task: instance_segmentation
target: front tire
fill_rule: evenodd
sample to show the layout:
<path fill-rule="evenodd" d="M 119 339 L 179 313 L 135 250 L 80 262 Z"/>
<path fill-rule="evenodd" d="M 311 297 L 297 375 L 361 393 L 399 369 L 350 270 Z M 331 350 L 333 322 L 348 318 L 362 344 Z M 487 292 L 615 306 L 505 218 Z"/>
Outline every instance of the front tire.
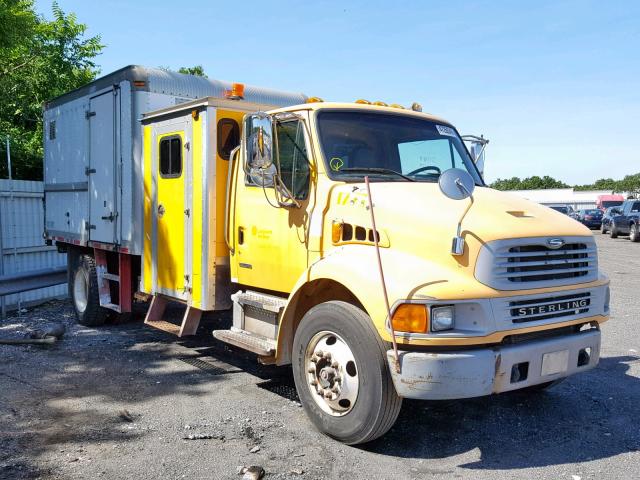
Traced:
<path fill-rule="evenodd" d="M 82 325 L 89 326 L 99 326 L 104 324 L 107 318 L 108 310 L 100 306 L 98 284 L 95 261 L 90 255 L 82 254 L 75 263 L 75 269 L 71 272 L 71 283 L 70 287 L 71 295 L 76 315 L 77 322 Z"/>
<path fill-rule="evenodd" d="M 640 233 L 638 229 L 638 225 L 633 223 L 630 227 L 629 239 L 633 242 L 640 242 Z"/>
<path fill-rule="evenodd" d="M 606 234 L 607 232 L 607 231 L 606 227 L 604 223 L 601 224 L 601 228 L 600 230 L 602 234 Z"/>
<path fill-rule="evenodd" d="M 307 414 L 318 430 L 346 444 L 358 444 L 371 441 L 383 435 L 393 426 L 400 411 L 402 400 L 397 394 L 387 365 L 385 345 L 375 330 L 371 320 L 361 309 L 342 301 L 330 301 L 314 307 L 305 314 L 296 332 L 293 347 L 293 370 L 296 387 L 302 404 Z"/>

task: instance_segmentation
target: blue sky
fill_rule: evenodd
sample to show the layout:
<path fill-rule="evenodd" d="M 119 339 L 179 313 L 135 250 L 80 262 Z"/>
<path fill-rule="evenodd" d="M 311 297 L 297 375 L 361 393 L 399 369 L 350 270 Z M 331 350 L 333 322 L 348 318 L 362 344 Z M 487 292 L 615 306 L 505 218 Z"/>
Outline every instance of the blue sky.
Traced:
<path fill-rule="evenodd" d="M 209 77 L 304 93 L 334 101 L 350 101 L 361 98 L 408 105 L 418 100 L 426 111 L 442 116 L 456 125 L 462 134 L 484 134 L 488 139 L 486 180 L 515 176 L 551 175 L 570 184 L 589 183 L 600 177 L 619 177 L 640 171 L 640 1 L 547 1 L 525 2 L 478 1 L 341 1 L 182 1 L 115 1 L 57 0 L 64 11 L 76 13 L 80 21 L 89 25 L 89 34 L 100 34 L 106 47 L 98 62 L 104 74 L 128 64 L 177 67 L 202 64 Z M 51 1 L 36 0 L 37 10 L 50 18 Z"/>

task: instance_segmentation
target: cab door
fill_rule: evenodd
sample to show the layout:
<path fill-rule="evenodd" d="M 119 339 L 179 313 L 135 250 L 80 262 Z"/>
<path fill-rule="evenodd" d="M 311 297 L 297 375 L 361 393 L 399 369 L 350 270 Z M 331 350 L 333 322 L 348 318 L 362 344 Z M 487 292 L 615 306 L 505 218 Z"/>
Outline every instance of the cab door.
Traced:
<path fill-rule="evenodd" d="M 157 135 L 155 144 L 156 158 L 157 199 L 154 212 L 156 237 L 155 254 L 157 291 L 177 298 L 188 299 L 190 280 L 188 271 L 190 264 L 189 258 L 190 250 L 187 246 L 186 235 L 190 230 L 190 218 L 187 183 L 190 175 L 190 147 L 186 121 L 166 125 Z"/>
<path fill-rule="evenodd" d="M 290 292 L 308 264 L 309 217 L 312 206 L 312 185 L 310 181 L 310 165 L 308 141 L 302 120 L 297 118 L 277 123 L 274 130 L 274 163 L 270 173 L 277 171 L 299 206 L 280 206 L 274 186 L 269 176 L 262 177 L 251 171 L 245 171 L 240 164 L 236 166 L 235 217 L 233 227 L 234 264 L 233 272 L 238 276 L 232 280 L 243 285 L 281 292 Z"/>

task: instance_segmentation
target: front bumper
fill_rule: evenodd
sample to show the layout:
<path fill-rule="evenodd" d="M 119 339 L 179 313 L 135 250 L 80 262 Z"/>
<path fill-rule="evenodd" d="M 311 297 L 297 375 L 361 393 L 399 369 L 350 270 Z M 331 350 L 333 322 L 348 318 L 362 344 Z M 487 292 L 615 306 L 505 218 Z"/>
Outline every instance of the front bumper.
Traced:
<path fill-rule="evenodd" d="M 591 330 L 583 332 L 549 339 L 491 348 L 434 353 L 399 351 L 401 373 L 396 372 L 394 350 L 387 351 L 387 357 L 394 384 L 398 395 L 406 398 L 430 400 L 466 398 L 475 397 L 514 390 L 559 379 L 575 373 L 586 371 L 595 367 L 599 361 L 600 345 L 600 330 Z M 579 353 L 588 349 L 589 356 L 588 362 L 582 365 L 585 355 Z M 513 376 L 514 366 L 519 371 Z"/>

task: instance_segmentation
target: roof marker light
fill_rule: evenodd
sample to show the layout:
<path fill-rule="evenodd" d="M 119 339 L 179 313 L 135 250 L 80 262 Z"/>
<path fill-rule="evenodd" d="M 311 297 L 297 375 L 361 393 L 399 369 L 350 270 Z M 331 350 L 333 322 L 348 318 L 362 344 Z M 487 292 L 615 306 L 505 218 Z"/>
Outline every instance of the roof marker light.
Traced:
<path fill-rule="evenodd" d="M 373 102 L 373 105 L 380 106 L 386 106 L 384 107 L 388 106 L 388 104 L 384 102 L 380 101 L 377 101 Z"/>
<path fill-rule="evenodd" d="M 393 103 L 389 105 L 390 107 L 394 108 L 405 109 L 405 107 L 401 105 L 396 103 Z"/>
<path fill-rule="evenodd" d="M 357 104 L 363 104 L 370 105 L 371 103 L 370 101 L 363 99 L 359 99 L 354 102 Z"/>
<path fill-rule="evenodd" d="M 306 101 L 306 103 L 317 103 L 324 102 L 324 100 L 322 98 L 314 96 L 315 97 L 309 97 Z"/>
<path fill-rule="evenodd" d="M 422 107 L 419 103 L 415 102 L 411 105 L 411 110 L 418 112 L 422 112 Z"/>

